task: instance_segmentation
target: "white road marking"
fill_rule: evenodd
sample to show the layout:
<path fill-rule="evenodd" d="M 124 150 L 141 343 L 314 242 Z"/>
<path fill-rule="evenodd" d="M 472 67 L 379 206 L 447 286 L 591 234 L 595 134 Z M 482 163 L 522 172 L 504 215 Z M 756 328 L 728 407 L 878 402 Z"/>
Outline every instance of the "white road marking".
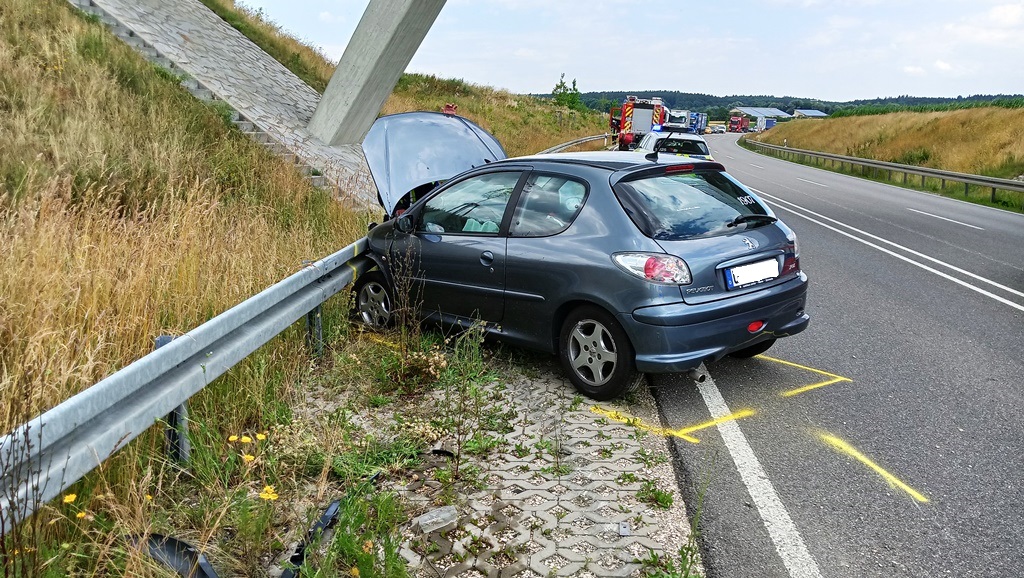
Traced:
<path fill-rule="evenodd" d="M 907 208 L 908 211 L 910 211 L 939 219 L 968 227 L 979 230 L 984 230 L 983 228 L 973 225 L 951 219 L 922 211 L 911 208 Z"/>
<path fill-rule="evenodd" d="M 782 561 L 792 578 L 821 578 L 821 574 L 815 561 L 807 549 L 799 532 L 777 494 L 774 487 L 739 427 L 736 421 L 726 421 L 718 424 L 718 430 L 756 507 Z M 698 384 L 698 388 L 713 419 L 723 418 L 732 414 L 710 375 L 705 370 L 706 380 Z"/>
<path fill-rule="evenodd" d="M 735 160 L 735 157 L 729 155 L 725 155 L 727 159 L 728 158 L 734 160 Z"/>
<path fill-rule="evenodd" d="M 1020 311 L 1024 311 L 1024 306 L 1014 302 L 900 254 L 827 224 L 819 220 L 801 213 L 789 207 L 781 206 L 796 215 L 861 243 L 932 273 Z M 838 221 L 761 191 L 752 189 L 760 195 L 772 199 L 777 203 L 784 205 L 789 205 L 807 213 L 847 228 L 865 236 L 890 245 L 918 257 L 928 260 L 962 274 L 991 285 L 1012 294 L 1024 297 L 1024 292 L 1018 291 L 976 274 L 967 271 L 885 239 Z"/>
<path fill-rule="evenodd" d="M 810 184 L 815 185 L 821 187 L 828 188 L 828 185 L 823 184 L 801 178 L 797 178 L 797 180 Z"/>
<path fill-rule="evenodd" d="M 764 169 L 764 167 L 756 164 L 751 163 L 751 165 L 750 166 L 761 169 Z"/>

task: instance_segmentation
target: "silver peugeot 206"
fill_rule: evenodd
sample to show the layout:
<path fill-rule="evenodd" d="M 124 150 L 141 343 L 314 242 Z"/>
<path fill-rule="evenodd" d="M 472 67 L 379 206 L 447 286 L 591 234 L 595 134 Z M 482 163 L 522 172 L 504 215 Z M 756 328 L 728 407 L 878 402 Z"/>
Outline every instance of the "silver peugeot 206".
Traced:
<path fill-rule="evenodd" d="M 495 138 L 465 118 L 435 113 L 408 113 L 379 118 L 362 145 L 389 219 L 368 232 L 370 255 L 378 268 L 356 279 L 356 312 L 367 324 L 384 325 L 393 320 L 396 286 L 416 293 L 404 301 L 417 304 L 420 317 L 456 327 L 483 321 L 487 333 L 508 343 L 556 354 L 568 378 L 579 391 L 597 400 L 611 399 L 639 383 L 645 373 L 684 372 L 727 355 L 747 357 L 766 351 L 777 339 L 804 331 L 810 319 L 805 311 L 807 277 L 800 269 L 798 238 L 753 192 L 729 175 L 718 162 L 639 152 L 598 152 L 555 154 L 508 158 Z"/>

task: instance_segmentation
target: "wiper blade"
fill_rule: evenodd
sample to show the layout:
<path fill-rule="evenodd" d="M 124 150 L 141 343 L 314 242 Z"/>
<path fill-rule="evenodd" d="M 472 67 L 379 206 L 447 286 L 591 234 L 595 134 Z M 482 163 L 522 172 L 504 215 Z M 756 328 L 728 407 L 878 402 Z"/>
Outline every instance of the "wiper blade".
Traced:
<path fill-rule="evenodd" d="M 776 217 L 768 215 L 756 214 L 743 214 L 745 215 L 740 215 L 727 224 L 728 227 L 734 227 L 750 221 L 761 220 L 771 223 L 778 221 Z"/>

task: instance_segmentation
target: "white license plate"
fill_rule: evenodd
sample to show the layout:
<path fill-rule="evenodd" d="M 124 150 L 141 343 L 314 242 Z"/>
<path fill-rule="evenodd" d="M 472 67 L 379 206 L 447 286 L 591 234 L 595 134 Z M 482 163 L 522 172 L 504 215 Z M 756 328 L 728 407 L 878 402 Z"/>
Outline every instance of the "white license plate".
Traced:
<path fill-rule="evenodd" d="M 741 288 L 760 283 L 778 277 L 780 272 L 778 260 L 774 259 L 771 259 L 726 269 L 726 281 L 728 289 L 732 289 Z"/>

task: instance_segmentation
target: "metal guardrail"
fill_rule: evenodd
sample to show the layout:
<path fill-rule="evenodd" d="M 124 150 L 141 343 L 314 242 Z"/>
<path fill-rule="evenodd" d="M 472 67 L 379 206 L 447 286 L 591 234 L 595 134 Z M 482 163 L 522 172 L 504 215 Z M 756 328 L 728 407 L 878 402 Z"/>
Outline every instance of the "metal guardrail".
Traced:
<path fill-rule="evenodd" d="M 193 395 L 349 284 L 373 263 L 364 255 L 368 241 L 364 238 L 314 263 L 148 354 L 0 438 L 0 462 L 6 466 L 0 476 L 0 519 L 5 533 L 92 470 L 119 449 L 187 401 Z"/>
<path fill-rule="evenodd" d="M 930 178 L 940 180 L 942 189 L 946 188 L 946 181 L 955 182 L 963 184 L 965 197 L 969 192 L 969 185 L 991 188 L 991 201 L 996 202 L 996 191 L 1000 190 L 1024 193 L 1024 181 L 1019 181 L 954 172 L 846 156 L 786 147 L 744 139 L 746 144 L 767 150 L 780 156 L 794 158 L 801 162 L 810 159 L 826 161 L 831 161 L 833 165 L 840 162 L 840 169 L 845 164 L 862 167 L 904 174 L 903 182 L 906 183 L 908 175 L 920 176 L 924 186 L 925 179 Z M 1024 196 L 1021 200 L 1024 209 Z"/>
<path fill-rule="evenodd" d="M 606 134 L 584 137 L 565 143 L 550 148 L 539 152 L 538 154 L 549 154 L 563 151 L 563 150 L 577 145 L 596 140 L 607 138 L 612 135 Z"/>

